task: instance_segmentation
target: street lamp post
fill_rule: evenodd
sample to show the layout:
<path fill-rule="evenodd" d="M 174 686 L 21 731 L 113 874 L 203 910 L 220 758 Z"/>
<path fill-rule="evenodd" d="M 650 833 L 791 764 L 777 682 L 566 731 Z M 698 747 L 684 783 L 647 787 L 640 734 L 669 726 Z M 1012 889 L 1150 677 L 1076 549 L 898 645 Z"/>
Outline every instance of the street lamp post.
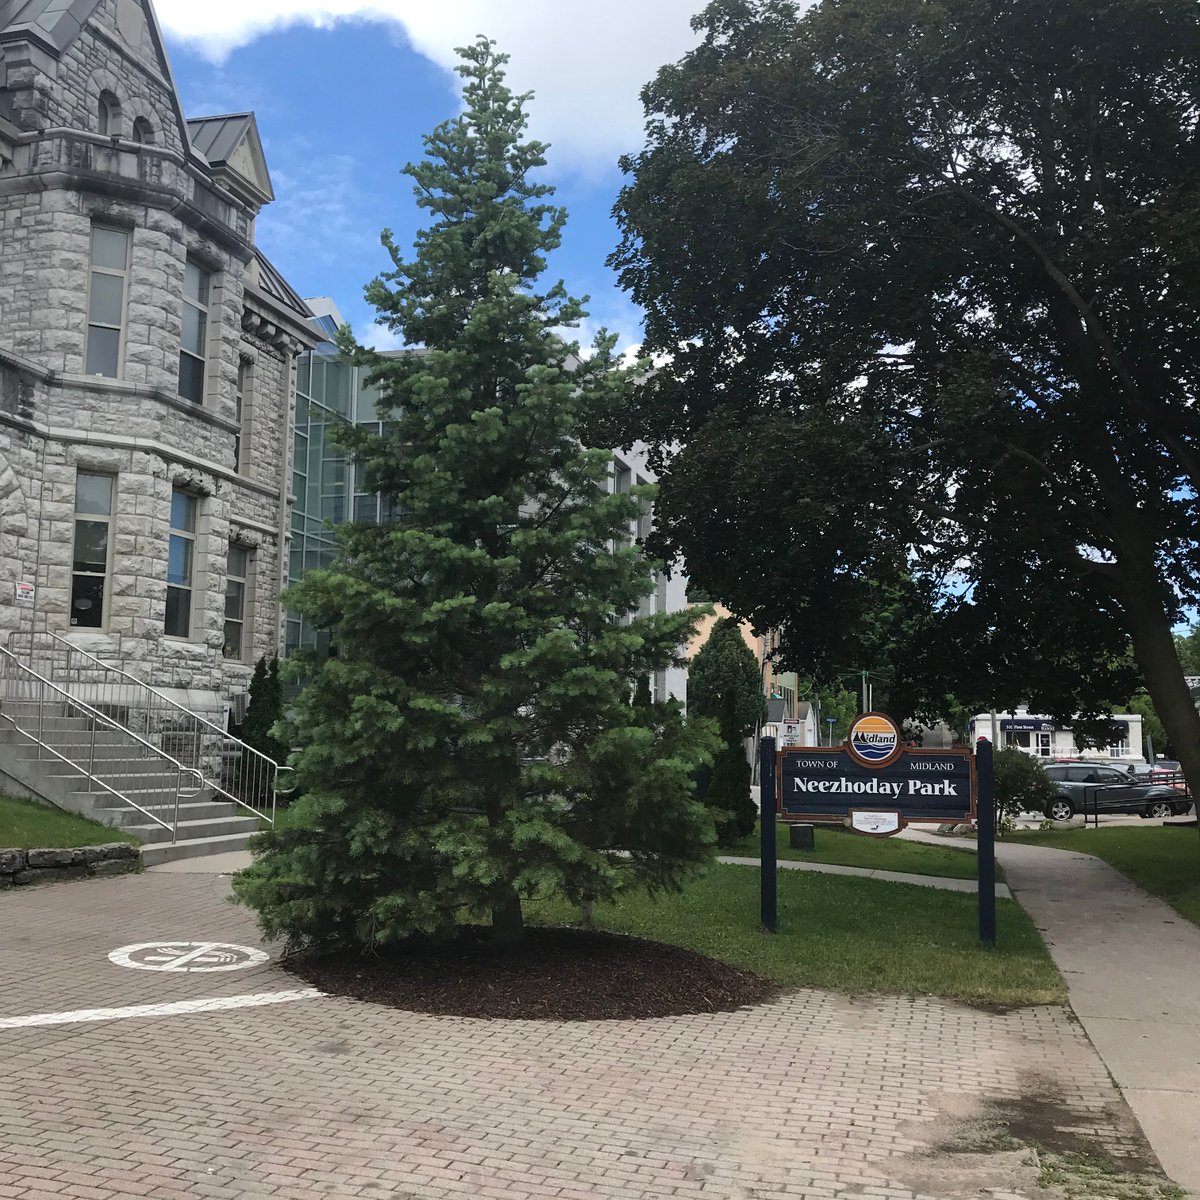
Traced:
<path fill-rule="evenodd" d="M 826 722 L 829 726 L 828 735 L 828 745 L 832 747 L 832 733 L 835 722 L 835 718 L 826 718 Z"/>

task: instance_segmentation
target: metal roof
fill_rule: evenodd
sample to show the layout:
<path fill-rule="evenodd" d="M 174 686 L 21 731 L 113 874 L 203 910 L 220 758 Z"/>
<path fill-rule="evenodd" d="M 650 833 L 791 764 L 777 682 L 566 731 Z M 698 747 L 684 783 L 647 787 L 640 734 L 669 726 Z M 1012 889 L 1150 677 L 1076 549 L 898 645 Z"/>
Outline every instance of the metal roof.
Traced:
<path fill-rule="evenodd" d="M 0 40 L 14 40 L 18 37 L 30 36 L 34 38 L 56 53 L 61 54 L 72 43 L 102 0 L 0 0 Z"/>
<path fill-rule="evenodd" d="M 241 113 L 199 118 L 188 118 L 187 123 L 192 145 L 213 166 L 224 164 L 240 143 L 252 119 L 252 113 Z"/>
<path fill-rule="evenodd" d="M 299 295 L 284 278 L 260 249 L 256 247 L 254 252 L 259 266 L 259 285 L 265 293 L 306 320 L 311 320 L 314 315 Z"/>

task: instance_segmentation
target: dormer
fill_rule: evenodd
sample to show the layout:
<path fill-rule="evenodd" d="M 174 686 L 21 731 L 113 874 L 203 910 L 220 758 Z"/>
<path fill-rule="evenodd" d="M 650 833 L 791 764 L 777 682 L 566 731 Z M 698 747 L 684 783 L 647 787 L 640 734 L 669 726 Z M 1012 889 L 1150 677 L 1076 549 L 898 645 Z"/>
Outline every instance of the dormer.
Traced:
<path fill-rule="evenodd" d="M 187 123 L 193 151 L 209 163 L 213 180 L 246 204 L 255 213 L 275 198 L 254 114 L 243 113 L 191 119 Z"/>

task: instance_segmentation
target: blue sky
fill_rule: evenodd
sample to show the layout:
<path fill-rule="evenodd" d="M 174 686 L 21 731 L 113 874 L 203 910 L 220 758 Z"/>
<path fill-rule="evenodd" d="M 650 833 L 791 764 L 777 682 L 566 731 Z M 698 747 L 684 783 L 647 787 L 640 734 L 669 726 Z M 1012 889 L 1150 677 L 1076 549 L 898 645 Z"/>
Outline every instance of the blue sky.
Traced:
<path fill-rule="evenodd" d="M 624 346 L 639 339 L 639 316 L 603 262 L 618 238 L 610 211 L 621 181 L 616 155 L 640 146 L 642 115 L 636 93 L 661 64 L 677 59 L 695 40 L 687 22 L 702 0 L 656 0 L 651 18 L 631 0 L 614 0 L 603 15 L 575 0 L 442 0 L 449 13 L 423 11 L 409 0 L 256 0 L 253 4 L 159 0 L 158 10 L 188 116 L 254 109 L 278 198 L 259 218 L 258 243 L 303 295 L 331 295 L 362 340 L 392 346 L 391 334 L 373 329 L 373 314 L 362 298 L 363 284 L 391 264 L 378 239 L 381 228 L 390 226 L 405 247 L 423 220 L 400 168 L 422 154 L 421 136 L 458 108 L 457 78 L 451 74 L 453 47 L 484 31 L 512 56 L 509 81 L 517 90 L 535 90 L 530 133 L 552 143 L 546 176 L 570 214 L 563 247 L 552 259 L 550 275 L 562 276 L 571 292 L 592 296 L 585 341 L 601 323 L 619 332 Z M 632 44 L 626 20 L 639 28 Z"/>

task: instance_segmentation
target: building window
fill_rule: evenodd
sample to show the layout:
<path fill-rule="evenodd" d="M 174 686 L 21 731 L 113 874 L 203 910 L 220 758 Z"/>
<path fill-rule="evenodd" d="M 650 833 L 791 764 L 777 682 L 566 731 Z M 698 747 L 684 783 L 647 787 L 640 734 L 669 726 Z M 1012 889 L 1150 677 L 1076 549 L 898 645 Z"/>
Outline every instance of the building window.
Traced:
<path fill-rule="evenodd" d="M 111 91 L 101 91 L 98 101 L 97 110 L 97 124 L 98 132 L 103 135 L 120 137 L 121 131 L 121 106 L 116 96 Z"/>
<path fill-rule="evenodd" d="M 189 258 L 185 268 L 182 335 L 180 352 L 178 389 L 181 396 L 196 403 L 202 403 L 204 394 L 207 341 L 208 310 L 211 287 L 211 273 Z"/>
<path fill-rule="evenodd" d="M 245 648 L 245 626 L 247 618 L 248 588 L 252 559 L 250 549 L 232 543 L 229 548 L 225 605 L 224 640 L 224 658 L 239 661 L 243 659 Z"/>
<path fill-rule="evenodd" d="M 97 225 L 92 227 L 88 308 L 88 324 L 85 369 L 87 374 L 119 378 L 125 308 L 126 283 L 131 236 L 129 232 Z"/>
<path fill-rule="evenodd" d="M 144 117 L 137 117 L 133 123 L 133 140 L 142 145 L 153 145 L 155 141 L 154 130 L 149 120 Z"/>
<path fill-rule="evenodd" d="M 239 359 L 236 393 L 235 397 L 238 432 L 235 437 L 234 450 L 235 456 L 234 469 L 241 474 L 245 468 L 245 456 L 249 437 L 252 402 L 253 376 L 253 362 L 247 359 Z"/>
<path fill-rule="evenodd" d="M 105 619 L 114 488 L 114 478 L 108 475 L 78 472 L 76 484 L 70 624 L 74 627 L 99 629 L 104 627 Z"/>
<path fill-rule="evenodd" d="M 196 535 L 197 498 L 189 493 L 175 488 L 172 493 L 168 564 L 168 580 L 165 631 L 166 635 L 186 638 L 190 636 Z"/>

